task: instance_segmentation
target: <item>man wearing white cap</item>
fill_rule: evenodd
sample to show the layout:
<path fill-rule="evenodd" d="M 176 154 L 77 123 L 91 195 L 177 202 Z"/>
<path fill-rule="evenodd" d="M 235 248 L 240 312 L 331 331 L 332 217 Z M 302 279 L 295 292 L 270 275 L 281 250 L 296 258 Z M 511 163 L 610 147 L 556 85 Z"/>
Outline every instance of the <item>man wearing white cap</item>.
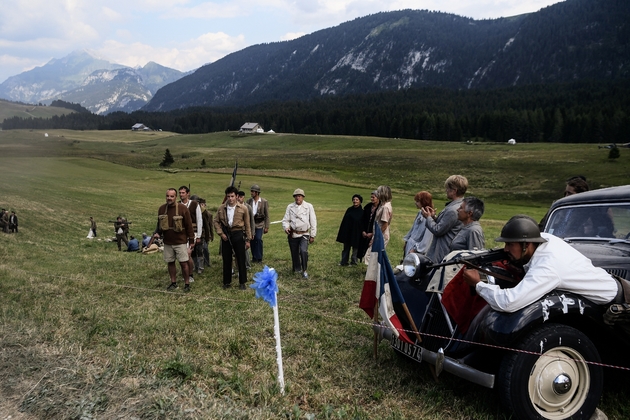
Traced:
<path fill-rule="evenodd" d="M 313 206 L 304 200 L 305 194 L 303 190 L 298 188 L 294 191 L 293 195 L 295 202 L 288 205 L 282 222 L 283 230 L 287 233 L 294 272 L 301 273 L 304 279 L 308 279 L 307 269 L 308 261 L 308 245 L 314 241 L 317 233 L 317 221 Z"/>

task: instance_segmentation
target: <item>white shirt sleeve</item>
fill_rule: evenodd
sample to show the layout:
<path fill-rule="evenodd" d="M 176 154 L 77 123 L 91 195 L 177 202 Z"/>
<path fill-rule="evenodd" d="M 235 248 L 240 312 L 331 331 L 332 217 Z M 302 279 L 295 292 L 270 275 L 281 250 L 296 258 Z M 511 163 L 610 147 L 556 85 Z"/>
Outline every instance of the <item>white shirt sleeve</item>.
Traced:
<path fill-rule="evenodd" d="M 526 266 L 527 272 L 519 284 L 510 289 L 501 289 L 497 286 L 480 283 L 476 285 L 477 293 L 485 299 L 493 309 L 506 312 L 513 312 L 523 308 L 536 301 L 546 294 L 555 289 L 578 294 L 598 304 L 609 303 L 617 294 L 617 283 L 605 270 L 593 266 L 590 260 L 561 239 L 545 233 L 540 234 L 547 242 L 540 245 L 529 262 Z"/>
<path fill-rule="evenodd" d="M 287 207 L 285 214 L 282 220 L 282 224 L 283 230 L 290 228 L 290 223 L 291 219 L 290 214 L 290 210 L 292 206 L 292 204 L 289 204 Z"/>
<path fill-rule="evenodd" d="M 196 209 L 196 222 L 197 220 L 196 226 L 195 239 L 201 238 L 202 236 L 203 221 L 201 209 L 199 205 L 200 204 L 197 204 Z"/>
<path fill-rule="evenodd" d="M 311 237 L 315 238 L 317 233 L 317 221 L 315 213 L 314 208 L 310 203 L 309 205 L 309 213 L 310 233 Z"/>
<path fill-rule="evenodd" d="M 502 289 L 497 285 L 492 285 L 482 282 L 477 283 L 475 288 L 478 294 L 487 301 L 490 306 L 495 310 L 506 312 L 514 312 L 525 307 L 539 299 L 540 297 L 557 288 L 559 284 L 559 277 L 551 267 L 544 267 L 542 264 L 534 269 L 528 271 L 524 278 L 515 287 L 511 288 Z"/>

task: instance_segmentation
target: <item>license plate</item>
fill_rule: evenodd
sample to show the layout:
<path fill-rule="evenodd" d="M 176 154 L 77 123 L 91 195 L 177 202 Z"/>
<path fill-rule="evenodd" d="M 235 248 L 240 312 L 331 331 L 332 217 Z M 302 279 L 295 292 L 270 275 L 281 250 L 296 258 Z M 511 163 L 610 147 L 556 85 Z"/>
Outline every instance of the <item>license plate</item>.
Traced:
<path fill-rule="evenodd" d="M 391 345 L 394 349 L 419 362 L 422 362 L 422 347 L 402 341 L 395 337 L 393 337 L 391 341 Z"/>

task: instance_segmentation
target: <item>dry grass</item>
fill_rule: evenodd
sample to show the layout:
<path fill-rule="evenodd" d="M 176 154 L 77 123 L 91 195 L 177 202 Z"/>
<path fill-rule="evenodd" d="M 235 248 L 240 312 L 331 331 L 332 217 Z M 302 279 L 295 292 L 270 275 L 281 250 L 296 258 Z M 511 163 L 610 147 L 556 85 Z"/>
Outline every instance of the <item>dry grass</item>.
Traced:
<path fill-rule="evenodd" d="M 0 206 L 15 209 L 20 218 L 20 234 L 0 237 L 0 418 L 25 419 L 53 418 L 320 419 L 452 419 L 507 418 L 493 392 L 445 374 L 437 384 L 424 367 L 401 360 L 382 342 L 377 361 L 372 359 L 372 335 L 367 316 L 357 306 L 365 267 L 337 267 L 341 246 L 335 242 L 338 224 L 355 191 L 367 198 L 379 179 L 396 187 L 390 256 L 394 260 L 400 253 L 403 237 L 416 214 L 411 197 L 421 187 L 437 192 L 437 205 L 442 207 L 441 186 L 445 173 L 460 172 L 470 177 L 475 193 L 482 192 L 488 208 L 482 222 L 487 238 L 495 238 L 506 218 L 520 211 L 541 218 L 546 208 L 532 200 L 533 191 L 575 168 L 557 161 L 553 167 L 533 164 L 524 178 L 534 180 L 531 186 L 523 179 L 502 175 L 503 166 L 479 165 L 480 155 L 445 144 L 422 144 L 423 150 L 383 150 L 383 140 L 371 139 L 376 149 L 333 149 L 334 139 L 324 139 L 301 154 L 283 153 L 298 141 L 283 135 L 268 141 L 278 149 L 260 162 L 254 155 L 269 150 L 254 140 L 213 136 L 183 136 L 160 139 L 158 144 L 117 142 L 106 132 L 101 143 L 96 132 L 50 145 L 29 132 L 0 132 L 3 188 Z M 166 187 L 191 184 L 193 192 L 205 197 L 216 209 L 230 175 L 235 153 L 239 158 L 239 178 L 246 187 L 257 182 L 271 203 L 272 220 L 280 220 L 296 186 L 306 190 L 307 200 L 315 204 L 321 231 L 311 249 L 310 282 L 292 276 L 286 240 L 278 224 L 265 237 L 265 262 L 279 270 L 279 306 L 287 393 L 282 397 L 277 386 L 272 312 L 268 305 L 254 298 L 252 291 L 222 290 L 216 244 L 212 244 L 212 267 L 196 279 L 190 294 L 164 292 L 168 279 L 161 256 L 118 253 L 115 244 L 101 240 L 113 233 L 107 221 L 122 213 L 132 221 L 132 235 L 152 230 Z M 158 171 L 156 159 L 169 146 L 176 158 L 194 149 L 209 163 L 205 171 L 186 170 L 183 162 L 174 172 Z M 628 418 L 624 387 L 605 391 L 604 410 L 610 418 Z M 512 159 L 540 160 L 545 153 L 555 157 L 567 152 L 553 145 L 530 150 Z M 99 225 L 99 240 L 87 240 L 88 216 L 94 216 Z M 440 150 L 449 150 L 456 166 L 441 167 Z M 413 161 L 435 161 L 421 170 L 408 170 Z M 618 167 L 608 166 L 608 178 L 619 177 Z M 500 157 L 484 148 L 488 163 Z M 383 154 L 377 166 L 365 163 Z M 509 202 L 491 198 L 504 194 Z"/>

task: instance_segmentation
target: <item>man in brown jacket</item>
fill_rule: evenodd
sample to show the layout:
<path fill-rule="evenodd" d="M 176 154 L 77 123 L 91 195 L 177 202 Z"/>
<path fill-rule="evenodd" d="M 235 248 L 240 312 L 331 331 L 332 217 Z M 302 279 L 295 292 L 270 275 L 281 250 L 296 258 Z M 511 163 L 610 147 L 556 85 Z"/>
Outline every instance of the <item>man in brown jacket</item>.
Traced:
<path fill-rule="evenodd" d="M 267 234 L 270 226 L 269 209 L 268 201 L 260 196 L 261 190 L 259 185 L 255 184 L 251 188 L 251 198 L 247 202 L 253 209 L 255 225 L 255 233 L 251 243 L 252 258 L 254 262 L 262 263 L 263 255 L 263 234 Z"/>
<path fill-rule="evenodd" d="M 214 221 L 214 228 L 222 240 L 221 249 L 223 264 L 223 287 L 227 289 L 231 286 L 232 266 L 232 252 L 235 255 L 239 270 L 239 286 L 241 290 L 246 290 L 247 274 L 245 257 L 246 249 L 250 247 L 251 232 L 250 217 L 247 207 L 237 202 L 238 188 L 231 186 L 225 190 L 226 198 L 226 202 L 219 207 Z"/>
<path fill-rule="evenodd" d="M 186 205 L 177 202 L 177 190 L 170 188 L 166 192 L 166 203 L 159 208 L 158 213 L 158 224 L 155 232 L 153 236 L 157 239 L 162 233 L 164 244 L 164 259 L 168 266 L 168 270 L 171 282 L 167 289 L 170 291 L 177 289 L 175 260 L 179 261 L 185 285 L 183 290 L 186 292 L 190 291 L 190 283 L 189 285 L 190 274 L 188 262 L 189 258 L 188 248 L 193 246 L 195 241 L 195 235 L 190 214 Z"/>
<path fill-rule="evenodd" d="M 188 249 L 189 257 L 189 263 L 190 282 L 194 282 L 193 275 L 196 262 L 194 261 L 201 249 L 202 223 L 202 216 L 200 208 L 197 201 L 192 199 L 189 188 L 185 186 L 180 186 L 179 191 L 180 203 L 184 204 L 188 208 L 192 222 L 195 235 L 195 240 L 193 245 Z"/>

